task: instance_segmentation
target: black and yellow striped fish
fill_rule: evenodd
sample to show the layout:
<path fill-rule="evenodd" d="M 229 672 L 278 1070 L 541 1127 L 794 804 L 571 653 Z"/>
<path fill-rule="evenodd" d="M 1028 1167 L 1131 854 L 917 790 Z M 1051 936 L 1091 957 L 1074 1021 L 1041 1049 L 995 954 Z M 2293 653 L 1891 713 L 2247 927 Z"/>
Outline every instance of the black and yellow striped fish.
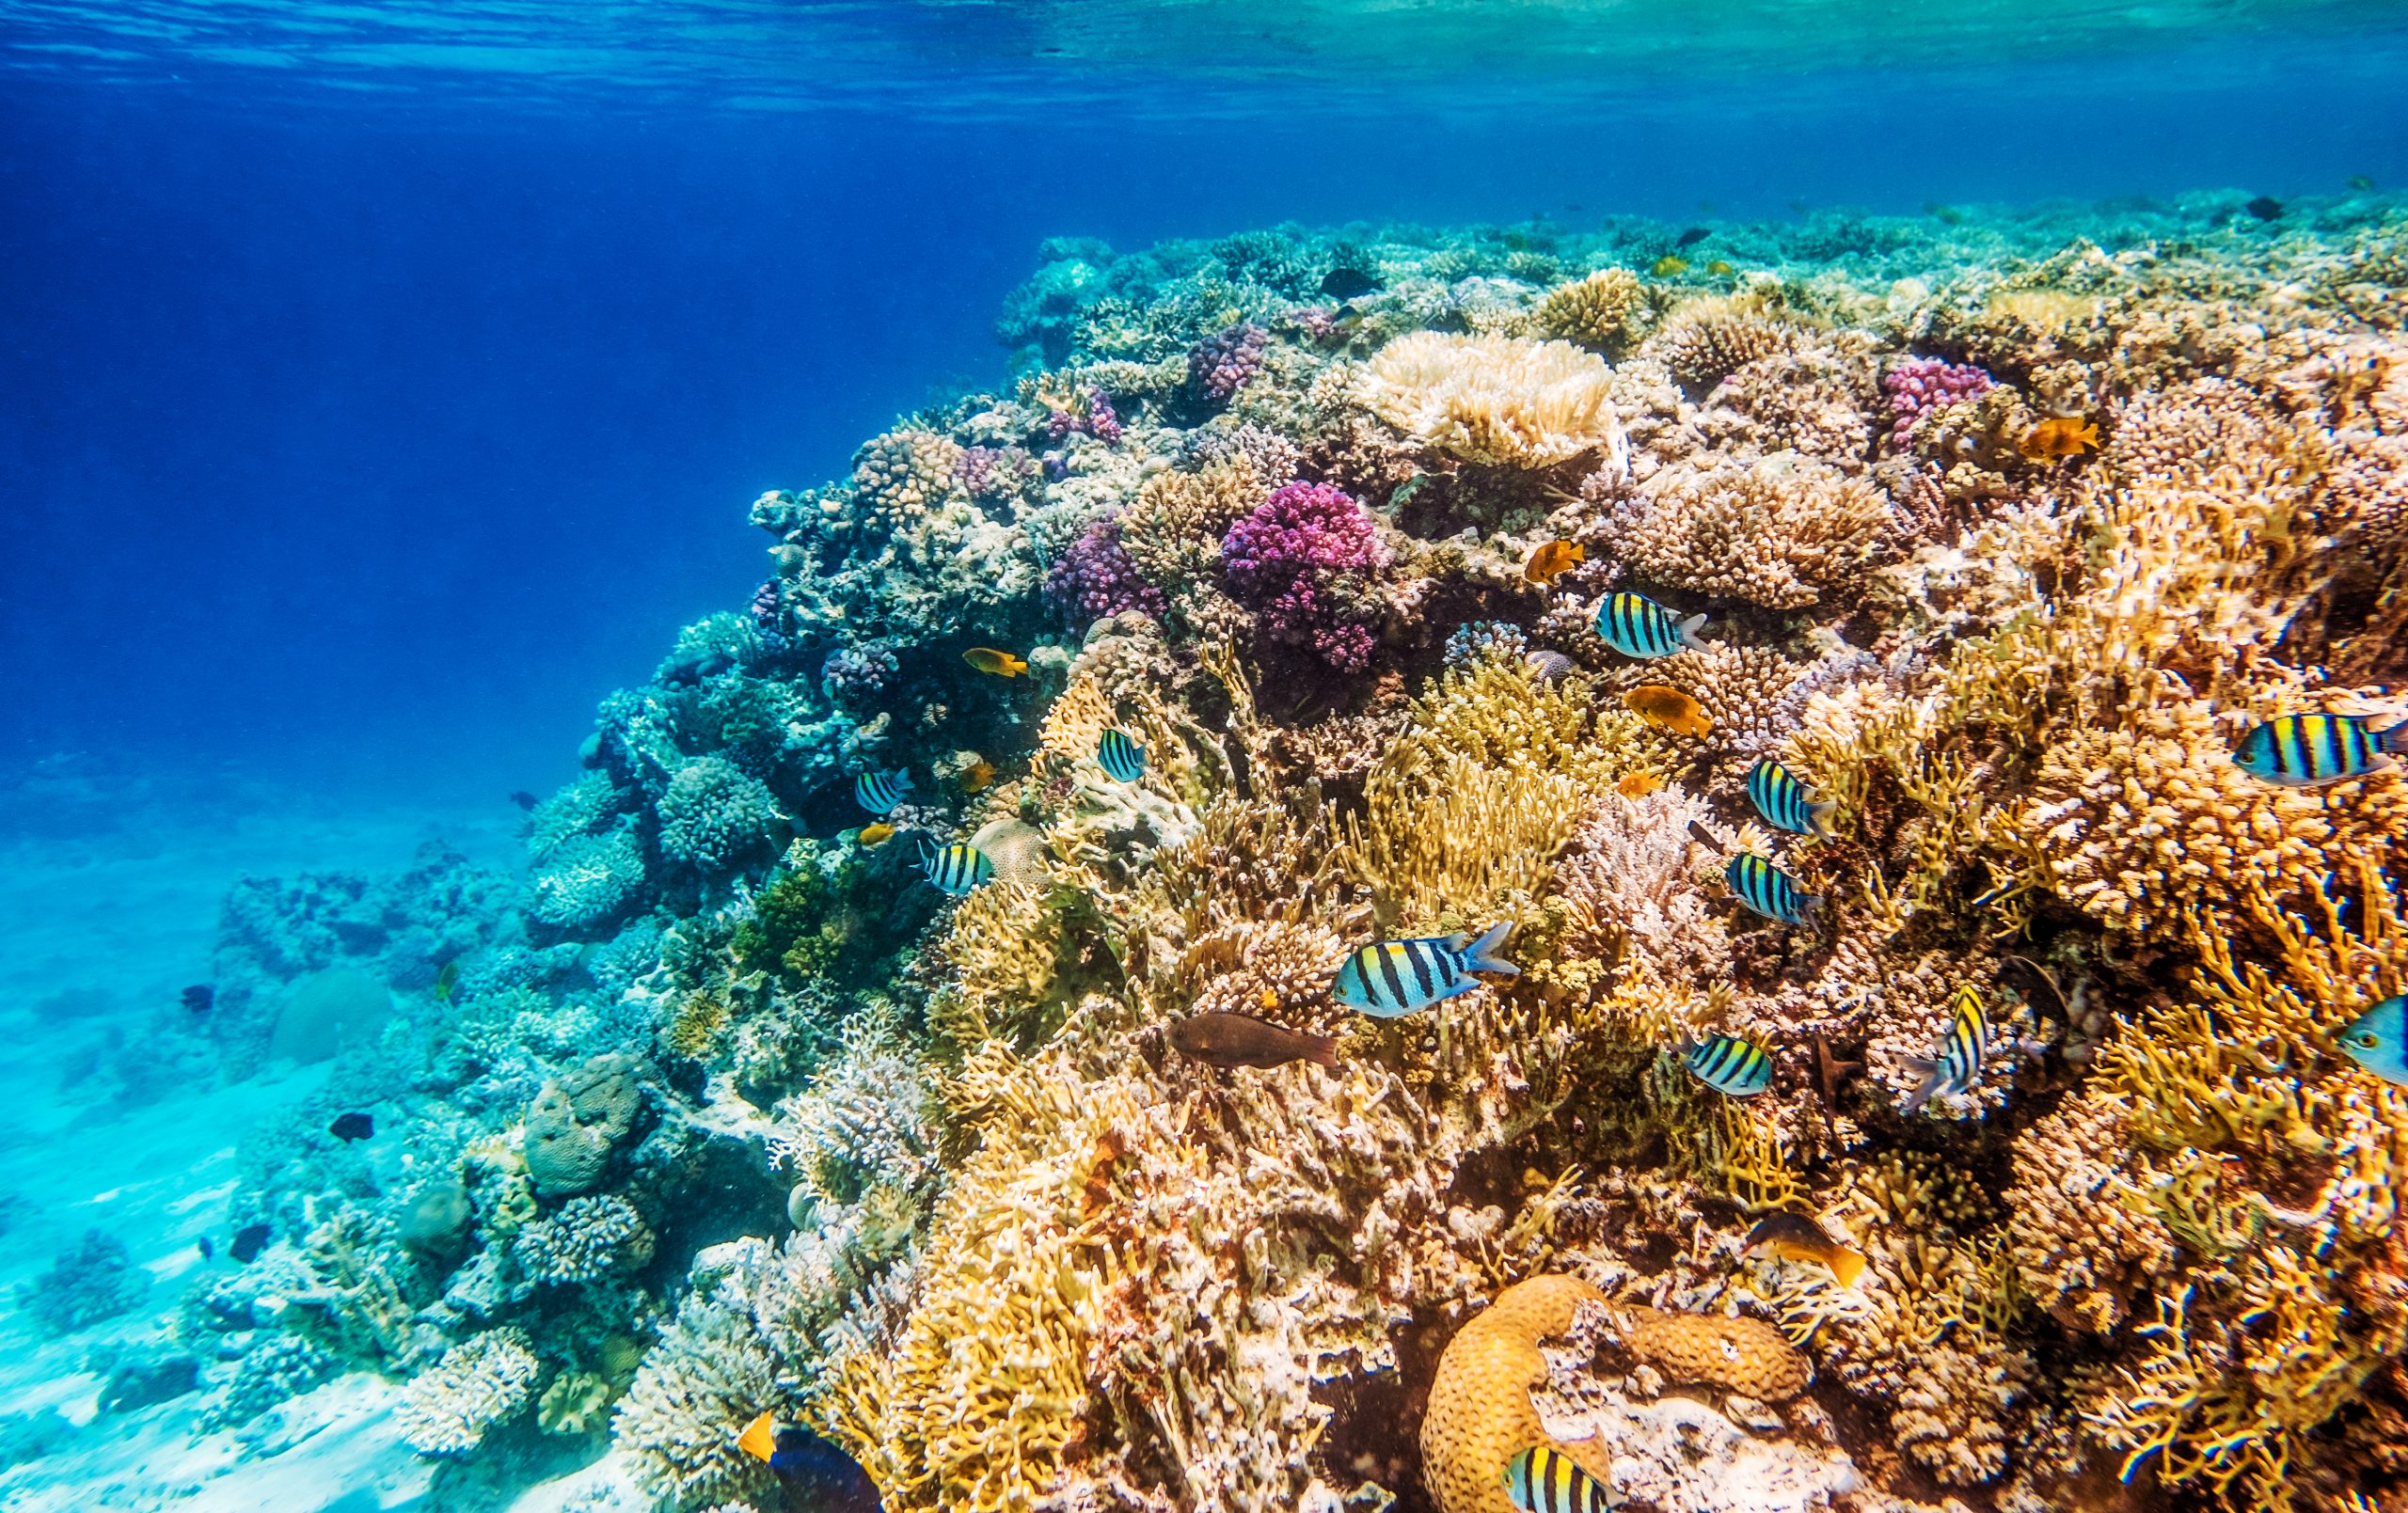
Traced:
<path fill-rule="evenodd" d="M 1541 1445 L 1521 1450 L 1507 1462 L 1502 1482 L 1512 1504 L 1523 1513 L 1606 1513 L 1612 1506 L 1604 1488 L 1567 1456 L 1552 1446 Z"/>
<path fill-rule="evenodd" d="M 1905 1113 L 1912 1117 L 1935 1094 L 1963 1094 L 1978 1084 L 1990 1042 L 1990 1028 L 1980 992 L 1970 984 L 1961 985 L 1953 1001 L 1951 1020 L 1936 1059 L 1909 1058 L 1905 1064 L 1908 1071 L 1924 1079 L 1905 1107 Z"/>
<path fill-rule="evenodd" d="M 908 771 L 900 768 L 887 771 L 864 773 L 857 778 L 854 791 L 857 801 L 863 810 L 874 815 L 885 815 L 897 807 L 912 787 L 912 780 Z"/>
<path fill-rule="evenodd" d="M 2311 713 L 2284 716 L 2259 724 L 2248 732 L 2233 753 L 2235 764 L 2260 780 L 2287 786 L 2312 787 L 2326 785 L 2393 765 L 2390 755 L 2408 749 L 2408 720 L 2377 731 L 2370 728 L 2363 717 Z"/>
<path fill-rule="evenodd" d="M 1680 620 L 1661 605 L 1634 591 L 1621 591 L 1603 597 L 1596 612 L 1595 627 L 1599 636 L 1617 651 L 1633 657 L 1650 659 L 1668 655 L 1687 646 L 1700 645 L 1694 634 L 1707 619 L 1703 613 Z"/>
<path fill-rule="evenodd" d="M 1683 1058 L 1689 1071 L 1711 1088 L 1736 1098 L 1759 1095 L 1768 1086 L 1773 1069 L 1770 1056 L 1764 1048 L 1743 1037 L 1724 1034 L 1711 1037 L 1691 1048 Z"/>
<path fill-rule="evenodd" d="M 929 881 L 942 891 L 951 896 L 960 896 L 991 880 L 995 875 L 993 863 L 984 852 L 967 843 L 958 843 L 938 848 L 923 838 L 920 843 L 921 865 Z"/>
<path fill-rule="evenodd" d="M 1500 948 L 1512 925 L 1502 922 L 1474 940 L 1461 934 L 1446 938 L 1421 938 L 1376 942 L 1353 951 L 1334 977 L 1333 995 L 1361 1012 L 1378 1017 L 1400 1017 L 1479 987 L 1478 971 L 1518 976 L 1518 968 L 1493 954 Z"/>
<path fill-rule="evenodd" d="M 1802 782 L 1781 763 L 1763 758 L 1750 770 L 1746 784 L 1747 794 L 1765 821 L 1776 828 L 1794 833 L 1829 833 L 1828 815 L 1836 808 L 1832 802 L 1814 802 Z"/>
<path fill-rule="evenodd" d="M 1732 859 L 1725 872 L 1729 886 L 1744 905 L 1751 910 L 1769 919 L 1791 924 L 1804 923 L 1809 911 L 1821 902 L 1819 895 L 1804 894 L 1789 875 L 1761 856 L 1744 852 Z"/>
<path fill-rule="evenodd" d="M 1120 782 L 1134 782 L 1141 777 L 1145 768 L 1146 750 L 1117 727 L 1104 729 L 1099 740 L 1097 758 L 1099 764 L 1108 776 Z"/>

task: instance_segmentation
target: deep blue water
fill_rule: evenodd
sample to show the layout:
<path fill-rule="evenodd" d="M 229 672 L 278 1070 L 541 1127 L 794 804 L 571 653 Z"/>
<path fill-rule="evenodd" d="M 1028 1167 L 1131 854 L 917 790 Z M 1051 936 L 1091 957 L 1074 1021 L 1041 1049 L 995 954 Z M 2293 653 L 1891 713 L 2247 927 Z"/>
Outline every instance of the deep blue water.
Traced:
<path fill-rule="evenodd" d="M 0 4 L 0 773 L 58 756 L 118 771 L 233 770 L 309 788 L 452 801 L 557 782 L 598 694 L 646 673 L 679 622 L 743 602 L 763 561 L 743 508 L 760 490 L 839 474 L 855 444 L 943 386 L 1003 380 L 989 323 L 1047 234 L 1098 234 L 1123 244 L 1287 220 L 1778 215 L 1831 203 L 1909 213 L 1929 202 L 2156 194 L 2226 185 L 2278 195 L 2408 179 L 2408 119 L 2396 8 L 2325 5 L 2122 8 L 1985 6 L 1930 24 L 1914 7 L 1527 6 L 1508 31 L 1458 6 L 1363 14 L 1337 5 L 562 8 L 424 8 L 338 23 L 293 6 L 70 8 Z"/>

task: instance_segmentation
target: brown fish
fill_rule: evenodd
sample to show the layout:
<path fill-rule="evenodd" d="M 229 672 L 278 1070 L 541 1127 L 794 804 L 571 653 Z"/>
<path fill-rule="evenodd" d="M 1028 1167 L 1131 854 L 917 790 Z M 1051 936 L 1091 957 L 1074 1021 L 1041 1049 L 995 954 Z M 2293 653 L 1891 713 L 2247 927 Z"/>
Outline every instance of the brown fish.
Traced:
<path fill-rule="evenodd" d="M 979 794 L 993 786 L 997 777 L 997 768 L 981 759 L 960 772 L 958 781 L 965 794 Z"/>
<path fill-rule="evenodd" d="M 1629 690 L 1624 696 L 1624 705 L 1653 724 L 1679 734 L 1702 737 L 1711 733 L 1712 720 L 1695 699 L 1679 689 L 1665 685 L 1646 685 Z"/>
<path fill-rule="evenodd" d="M 1335 1064 L 1335 1038 L 1298 1032 L 1245 1015 L 1215 1012 L 1192 1015 L 1174 1023 L 1168 1032 L 1172 1046 L 1185 1056 L 1223 1067 L 1271 1068 L 1307 1059 L 1324 1066 Z"/>
<path fill-rule="evenodd" d="M 1527 580 L 1535 583 L 1545 584 L 1585 560 L 1585 548 L 1576 544 L 1558 540 L 1545 543 L 1534 549 L 1525 566 L 1524 575 Z"/>
<path fill-rule="evenodd" d="M 2035 462 L 2077 457 L 2086 450 L 2097 451 L 2100 441 L 2096 424 L 2076 418 L 2058 417 L 2043 420 L 2027 432 L 2019 443 L 2019 450 L 2026 460 Z"/>
<path fill-rule="evenodd" d="M 1776 1212 L 1759 1222 L 1748 1235 L 1745 1251 L 1768 1250 L 1781 1260 L 1812 1261 L 1828 1269 L 1842 1286 L 1853 1286 L 1867 1267 L 1862 1253 L 1835 1240 L 1814 1221 L 1793 1213 Z"/>

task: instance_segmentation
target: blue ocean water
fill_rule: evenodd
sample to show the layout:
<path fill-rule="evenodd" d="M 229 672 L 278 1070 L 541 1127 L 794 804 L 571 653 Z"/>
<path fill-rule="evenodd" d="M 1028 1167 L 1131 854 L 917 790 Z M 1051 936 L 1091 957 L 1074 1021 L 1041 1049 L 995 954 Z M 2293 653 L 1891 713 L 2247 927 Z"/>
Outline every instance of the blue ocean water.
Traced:
<path fill-rule="evenodd" d="M 1006 378 L 992 320 L 1049 236 L 1096 236 L 1121 247 L 1287 222 L 1793 218 L 1837 207 L 1897 213 L 1985 201 L 2145 199 L 2209 188 L 2285 197 L 2408 181 L 2408 15 L 2389 3 L 1752 3 L 879 4 L 90 5 L 0 0 L 0 829 L 9 869 L 0 1023 L 90 1046 L 135 1027 L 204 961 L 220 895 L 241 872 L 397 864 L 430 835 L 508 863 L 514 789 L 546 794 L 570 776 L 598 698 L 651 673 L 678 624 L 744 602 L 766 567 L 749 500 L 843 474 L 858 442 L 929 400 Z M 68 1150 L 90 1088 L 52 1078 L 1 1127 L 32 1161 Z"/>

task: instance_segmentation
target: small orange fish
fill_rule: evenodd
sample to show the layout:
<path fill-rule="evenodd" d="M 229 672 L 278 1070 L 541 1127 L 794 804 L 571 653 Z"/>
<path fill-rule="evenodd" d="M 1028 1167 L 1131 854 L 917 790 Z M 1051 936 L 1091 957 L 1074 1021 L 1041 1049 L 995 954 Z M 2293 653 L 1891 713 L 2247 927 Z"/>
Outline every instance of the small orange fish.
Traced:
<path fill-rule="evenodd" d="M 1533 583 L 1545 584 L 1585 560 L 1585 547 L 1576 544 L 1558 540 L 1545 543 L 1533 550 L 1524 569 L 1525 579 Z"/>
<path fill-rule="evenodd" d="M 1652 276 L 1659 278 L 1675 276 L 1688 271 L 1690 265 L 1687 260 L 1676 256 L 1665 255 L 1653 264 L 1650 271 Z"/>
<path fill-rule="evenodd" d="M 978 647 L 964 651 L 964 660 L 976 670 L 987 674 L 1008 678 L 1025 673 L 1028 668 L 1025 660 L 1006 652 L 990 648 Z"/>
<path fill-rule="evenodd" d="M 1789 1261 L 1811 1261 L 1827 1267 L 1842 1286 L 1853 1286 L 1868 1265 L 1862 1253 L 1831 1238 L 1815 1221 L 1792 1213 L 1776 1211 L 1758 1223 L 1747 1237 L 1745 1251 L 1768 1250 L 1778 1258 Z"/>
<path fill-rule="evenodd" d="M 983 792 L 993 785 L 997 777 L 997 769 L 990 763 L 981 759 L 960 772 L 958 781 L 965 794 L 975 794 Z"/>
<path fill-rule="evenodd" d="M 1275 990 L 1269 988 L 1265 988 L 1260 995 L 1260 1004 L 1266 1011 L 1275 1010 L 1278 1007 L 1278 999 Z"/>
<path fill-rule="evenodd" d="M 1712 721 L 1696 700 L 1677 688 L 1661 685 L 1646 685 L 1632 689 L 1624 695 L 1624 705 L 1653 724 L 1679 734 L 1702 737 L 1711 733 Z"/>
<path fill-rule="evenodd" d="M 1624 775 L 1616 784 L 1617 791 L 1621 796 L 1633 800 L 1642 798 L 1660 790 L 1664 780 L 1661 776 L 1652 771 L 1637 770 Z"/>
<path fill-rule="evenodd" d="M 740 1450 L 765 1462 L 769 1460 L 775 1450 L 774 1414 L 765 1410 L 739 1433 L 736 1442 Z"/>
<path fill-rule="evenodd" d="M 877 822 L 862 828 L 857 837 L 858 843 L 864 848 L 874 848 L 892 839 L 896 832 L 895 827 L 886 822 Z"/>
<path fill-rule="evenodd" d="M 2077 417 L 2057 417 L 2041 421 L 2025 433 L 2019 444 L 2019 450 L 2025 460 L 2035 462 L 2078 457 L 2087 450 L 2095 451 L 2100 445 L 2097 426 Z"/>

